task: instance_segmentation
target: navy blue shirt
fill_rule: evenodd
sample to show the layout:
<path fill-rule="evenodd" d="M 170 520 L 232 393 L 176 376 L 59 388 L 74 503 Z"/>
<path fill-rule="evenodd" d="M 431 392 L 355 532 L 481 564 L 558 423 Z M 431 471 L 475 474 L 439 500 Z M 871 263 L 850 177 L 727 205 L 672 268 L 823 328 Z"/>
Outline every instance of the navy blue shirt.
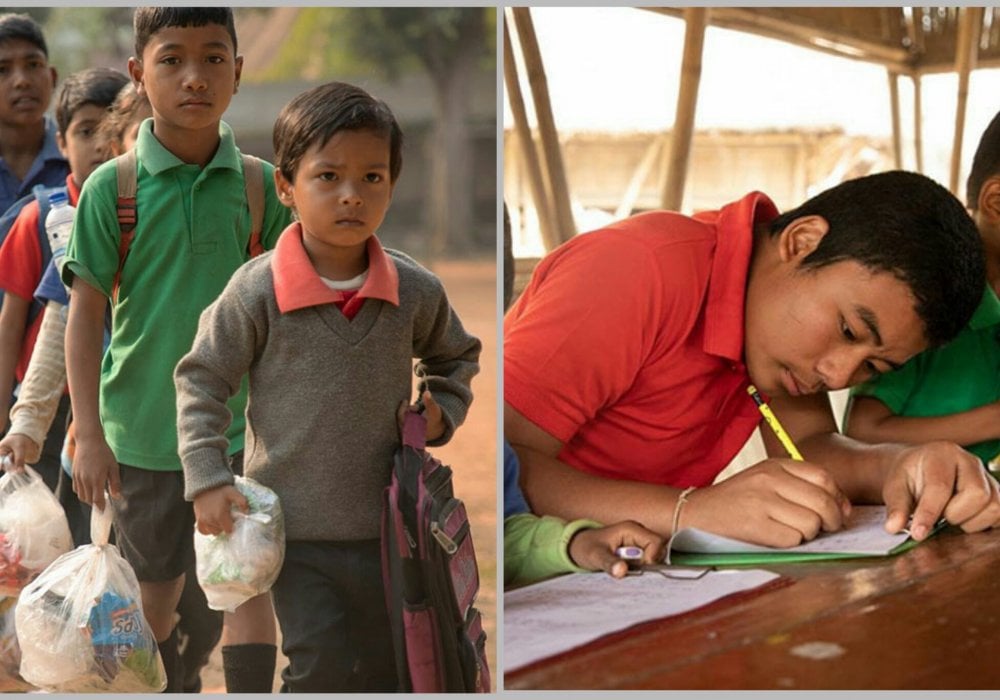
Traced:
<path fill-rule="evenodd" d="M 519 461 L 517 455 L 505 439 L 503 444 L 504 452 L 504 518 L 520 513 L 529 512 L 529 507 L 518 484 L 519 470 Z"/>
<path fill-rule="evenodd" d="M 64 185 L 69 172 L 68 162 L 59 150 L 56 141 L 56 124 L 50 117 L 45 116 L 45 136 L 42 147 L 29 169 L 24 179 L 20 180 L 11 172 L 3 158 L 0 158 L 0 212 L 5 211 L 17 200 L 30 192 L 35 185 L 40 184 L 52 187 Z"/>

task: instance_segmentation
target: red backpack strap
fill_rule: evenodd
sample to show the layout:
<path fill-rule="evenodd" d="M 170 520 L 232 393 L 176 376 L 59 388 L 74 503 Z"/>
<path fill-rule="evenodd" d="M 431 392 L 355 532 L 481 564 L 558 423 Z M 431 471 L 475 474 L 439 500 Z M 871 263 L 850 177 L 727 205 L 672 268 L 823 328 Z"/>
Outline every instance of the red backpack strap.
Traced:
<path fill-rule="evenodd" d="M 118 195 L 117 200 L 117 216 L 120 232 L 120 239 L 118 255 L 119 261 L 112 285 L 112 303 L 117 302 L 122 272 L 129 249 L 132 242 L 137 221 L 136 199 L 137 185 L 137 160 L 134 147 L 115 159 L 116 167 Z"/>
<path fill-rule="evenodd" d="M 245 193 L 251 217 L 251 232 L 248 244 L 248 253 L 251 258 L 265 252 L 261 241 L 265 206 L 264 181 L 264 172 L 261 160 L 251 155 L 241 154 L 243 166 Z"/>

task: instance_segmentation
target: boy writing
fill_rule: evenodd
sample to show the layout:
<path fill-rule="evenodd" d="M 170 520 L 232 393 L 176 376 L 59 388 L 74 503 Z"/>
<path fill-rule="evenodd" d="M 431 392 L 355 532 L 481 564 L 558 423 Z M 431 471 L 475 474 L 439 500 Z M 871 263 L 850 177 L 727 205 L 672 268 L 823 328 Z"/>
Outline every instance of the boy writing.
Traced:
<path fill-rule="evenodd" d="M 981 463 L 951 443 L 867 446 L 839 435 L 825 393 L 898 367 L 921 350 L 953 338 L 971 315 L 982 294 L 984 274 L 981 245 L 973 223 L 955 197 L 929 179 L 913 173 L 889 172 L 844 182 L 782 215 L 765 195 L 755 192 L 719 211 L 688 217 L 672 212 L 649 212 L 572 240 L 544 258 L 505 321 L 505 434 L 521 457 L 522 486 L 536 511 L 566 518 L 590 517 L 606 522 L 631 518 L 666 537 L 677 527 L 690 526 L 755 543 L 784 547 L 841 527 L 852 501 L 887 504 L 886 530 L 896 532 L 908 524 L 916 540 L 925 538 L 940 514 L 969 531 L 988 527 L 999 497 L 985 481 Z M 751 382 L 764 392 L 807 461 L 788 460 L 774 434 L 762 432 L 770 458 L 716 485 L 713 481 L 759 425 L 760 413 L 746 390 Z"/>
<path fill-rule="evenodd" d="M 40 313 L 26 329 L 29 307 L 43 275 L 43 253 L 38 231 L 44 226 L 38 200 L 25 204 L 16 218 L 0 250 L 0 286 L 4 289 L 3 310 L 0 314 L 0 396 L 9 395 L 14 381 L 23 382 L 46 314 Z M 107 158 L 105 145 L 96 135 L 97 129 L 118 91 L 128 80 L 124 74 L 111 69 L 97 68 L 74 73 L 65 80 L 56 97 L 56 140 L 59 150 L 69 161 L 70 173 L 64 180 L 70 205 L 76 206 L 83 184 L 97 166 Z M 19 441 L 32 439 L 30 459 L 51 489 L 56 490 L 60 472 L 60 453 L 63 442 L 69 398 L 63 394 L 64 387 L 61 383 L 55 389 L 63 399 L 52 408 L 55 414 L 37 426 L 19 425 L 17 435 L 8 435 L 0 452 L 13 447 L 15 468 L 22 468 L 25 457 Z M 64 502 L 72 520 L 77 506 Z"/>
<path fill-rule="evenodd" d="M 30 192 L 34 185 L 58 186 L 62 184 L 68 172 L 68 162 L 57 147 L 55 127 L 45 115 L 56 81 L 56 69 L 48 65 L 47 45 L 40 27 L 28 14 L 0 14 L 0 96 L 0 177 L 0 212 L 5 211 L 13 202 Z"/>
<path fill-rule="evenodd" d="M 844 423 L 845 433 L 860 440 L 871 442 L 923 443 L 932 440 L 946 440 L 962 445 L 985 463 L 995 457 L 1000 450 L 1000 303 L 997 296 L 1000 286 L 1000 116 L 998 112 L 983 134 L 976 151 L 967 184 L 967 204 L 978 229 L 986 253 L 986 284 L 979 303 L 971 319 L 954 340 L 945 346 L 924 352 L 897 370 L 872 379 L 852 389 Z"/>
<path fill-rule="evenodd" d="M 193 510 L 183 497 L 184 483 L 178 456 L 172 372 L 178 360 L 190 347 L 200 313 L 220 293 L 229 275 L 247 259 L 251 225 L 240 155 L 229 127 L 220 120 L 238 86 L 242 67 L 230 8 L 143 7 L 134 11 L 135 55 L 127 64 L 133 81 L 152 106 L 153 118 L 142 123 L 134 151 L 138 161 L 135 235 L 124 261 L 119 258 L 120 231 L 115 164 L 99 166 L 83 190 L 63 270 L 63 280 L 73 288 L 66 333 L 67 368 L 77 442 L 73 466 L 73 485 L 81 500 L 103 509 L 105 488 L 111 493 L 117 546 L 138 574 L 144 611 L 163 654 L 170 692 L 181 688 L 174 615 L 188 569 L 193 560 Z M 227 617 L 223 655 L 229 691 L 268 691 L 271 687 L 275 656 L 273 620 L 268 598 L 258 596 Z M 272 248 L 290 215 L 266 187 L 261 244 Z M 244 392 L 236 391 L 229 407 L 234 417 L 229 432 L 229 453 L 239 464 L 243 442 Z M 114 303 L 111 342 L 102 359 L 105 308 L 110 297 Z"/>
<path fill-rule="evenodd" d="M 387 106 L 353 85 L 330 83 L 300 94 L 281 111 L 274 128 L 275 180 L 280 200 L 296 211 L 299 221 L 285 230 L 274 252 L 253 260 L 236 273 L 216 302 L 202 314 L 195 343 L 176 368 L 180 452 L 185 472 L 186 498 L 193 499 L 199 530 L 209 535 L 232 530 L 231 506 L 246 507 L 226 463 L 228 398 L 249 376 L 246 474 L 274 490 L 282 501 L 287 541 L 284 564 L 272 591 L 288 666 L 282 673 L 284 690 L 294 692 L 391 691 L 396 688 L 392 643 L 382 583 L 379 540 L 383 490 L 389 482 L 393 455 L 399 444 L 397 413 L 409 400 L 413 372 L 422 379 L 428 444 L 444 444 L 463 421 L 472 398 L 470 383 L 477 371 L 480 342 L 468 334 L 450 306 L 440 280 L 406 255 L 382 248 L 375 234 L 385 215 L 401 166 L 401 130 Z"/>

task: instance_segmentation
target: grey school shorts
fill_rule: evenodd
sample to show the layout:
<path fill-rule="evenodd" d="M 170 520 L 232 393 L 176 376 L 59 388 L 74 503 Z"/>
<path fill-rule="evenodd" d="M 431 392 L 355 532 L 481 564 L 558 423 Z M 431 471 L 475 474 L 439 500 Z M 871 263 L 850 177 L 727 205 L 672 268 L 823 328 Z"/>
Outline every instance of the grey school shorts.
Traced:
<path fill-rule="evenodd" d="M 111 499 L 114 509 L 114 528 L 117 546 L 123 556 L 133 568 L 139 582 L 165 582 L 181 577 L 194 563 L 193 537 L 195 520 L 192 504 L 184 500 L 184 484 L 182 471 L 156 471 L 120 464 L 121 499 Z M 241 450 L 230 458 L 230 465 L 235 474 L 242 474 L 243 454 Z"/>

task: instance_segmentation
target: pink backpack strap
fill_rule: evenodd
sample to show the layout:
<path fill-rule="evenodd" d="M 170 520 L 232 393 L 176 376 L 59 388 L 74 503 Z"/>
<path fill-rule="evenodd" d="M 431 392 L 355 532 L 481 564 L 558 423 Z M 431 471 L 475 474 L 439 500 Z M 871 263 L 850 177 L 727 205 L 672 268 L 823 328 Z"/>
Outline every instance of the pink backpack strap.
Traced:
<path fill-rule="evenodd" d="M 264 250 L 261 240 L 265 207 L 264 180 L 264 174 L 262 162 L 257 158 L 251 155 L 241 154 L 246 198 L 250 212 L 251 222 L 251 232 L 248 244 L 248 253 L 251 258 L 261 254 Z"/>
<path fill-rule="evenodd" d="M 112 285 L 112 302 L 117 302 L 122 272 L 129 249 L 133 239 L 137 222 L 136 196 L 137 188 L 137 161 L 135 149 L 131 149 L 115 159 L 117 180 L 117 216 L 120 232 L 120 240 L 118 254 L 119 261 Z"/>

